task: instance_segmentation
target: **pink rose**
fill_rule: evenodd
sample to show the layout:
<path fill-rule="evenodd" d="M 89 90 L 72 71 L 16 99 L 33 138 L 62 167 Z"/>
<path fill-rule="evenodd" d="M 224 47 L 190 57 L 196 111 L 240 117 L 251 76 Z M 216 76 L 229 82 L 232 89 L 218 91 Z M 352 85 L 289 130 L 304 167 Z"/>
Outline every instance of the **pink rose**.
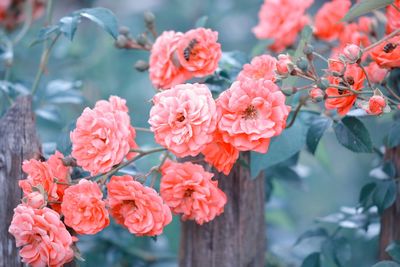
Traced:
<path fill-rule="evenodd" d="M 175 214 L 182 214 L 182 220 L 195 220 L 199 225 L 212 220 L 223 212 L 227 199 L 225 193 L 218 188 L 218 182 L 211 180 L 213 174 L 205 171 L 201 165 L 193 164 L 189 162 L 182 163 L 178 163 L 167 160 L 162 167 L 162 175 L 160 187 L 160 194 L 166 203 Z"/>
<path fill-rule="evenodd" d="M 262 56 L 257 56 L 252 59 L 250 64 L 245 64 L 242 71 L 238 75 L 237 81 L 242 81 L 246 79 L 251 79 L 255 80 L 262 79 L 274 81 L 276 80 L 276 76 L 275 72 L 277 63 L 276 59 L 271 56 L 267 55 L 260 55 Z"/>
<path fill-rule="evenodd" d="M 156 142 L 165 147 L 179 157 L 191 156 L 195 156 L 200 153 L 205 146 L 212 140 L 212 135 L 216 127 L 217 120 L 216 105 L 212 97 L 210 90 L 204 84 L 181 84 L 170 89 L 159 93 L 154 96 L 153 101 L 154 105 L 151 110 L 149 122 L 151 129 L 154 133 Z"/>
<path fill-rule="evenodd" d="M 396 8 L 391 5 L 388 5 L 387 7 L 386 14 L 387 22 L 386 29 L 386 33 L 389 34 L 395 30 L 400 28 L 400 13 Z M 395 0 L 393 4 L 398 8 L 400 8 L 400 0 Z"/>
<path fill-rule="evenodd" d="M 368 102 L 368 109 L 366 110 L 368 114 L 375 115 L 379 115 L 383 113 L 384 109 L 386 106 L 386 101 L 382 96 L 376 95 L 370 98 Z"/>
<path fill-rule="evenodd" d="M 377 83 L 378 84 L 382 82 L 385 78 L 388 73 L 388 70 L 384 68 L 379 67 L 379 65 L 375 62 L 373 61 L 366 67 L 365 68 L 366 71 L 370 81 L 373 83 Z"/>

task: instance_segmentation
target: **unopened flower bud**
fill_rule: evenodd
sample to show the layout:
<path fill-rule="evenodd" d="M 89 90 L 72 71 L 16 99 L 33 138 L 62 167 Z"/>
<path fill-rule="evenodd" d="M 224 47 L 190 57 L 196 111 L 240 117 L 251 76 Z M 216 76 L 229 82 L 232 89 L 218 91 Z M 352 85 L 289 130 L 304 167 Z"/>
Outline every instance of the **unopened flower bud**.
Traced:
<path fill-rule="evenodd" d="M 287 96 L 293 95 L 293 94 L 297 92 L 297 88 L 292 86 L 293 87 L 285 87 L 281 89 L 282 93 Z"/>
<path fill-rule="evenodd" d="M 152 26 L 154 24 L 155 20 L 155 16 L 152 12 L 148 11 L 144 12 L 144 20 L 147 26 Z"/>
<path fill-rule="evenodd" d="M 354 63 L 359 62 L 363 53 L 361 48 L 358 46 L 354 44 L 350 44 L 345 47 L 343 51 L 345 57 L 348 62 L 353 64 Z"/>
<path fill-rule="evenodd" d="M 375 95 L 371 97 L 368 102 L 368 108 L 366 111 L 368 114 L 373 115 L 379 115 L 383 113 L 385 108 L 387 104 L 386 101 L 383 96 L 377 95 Z"/>
<path fill-rule="evenodd" d="M 306 72 L 308 70 L 309 64 L 307 59 L 303 57 L 301 57 L 297 59 L 296 64 L 298 68 L 304 72 Z"/>
<path fill-rule="evenodd" d="M 329 81 L 325 78 L 322 78 L 318 80 L 317 83 L 317 87 L 321 89 L 322 90 L 326 90 L 329 86 L 330 85 Z"/>
<path fill-rule="evenodd" d="M 312 54 L 314 51 L 314 47 L 312 45 L 308 44 L 306 44 L 303 49 L 303 53 L 308 56 L 308 55 L 312 55 Z"/>
<path fill-rule="evenodd" d="M 38 209 L 42 208 L 42 207 L 46 206 L 46 204 L 45 197 L 41 193 L 37 191 L 34 191 L 28 194 L 23 198 L 23 202 L 27 205 L 33 208 Z"/>
<path fill-rule="evenodd" d="M 278 60 L 276 64 L 276 72 L 281 78 L 285 78 L 289 76 L 289 74 L 293 71 L 294 67 L 294 66 L 291 59 L 289 55 L 285 54 L 281 54 L 278 56 Z"/>
<path fill-rule="evenodd" d="M 317 102 L 323 101 L 325 95 L 324 91 L 319 88 L 314 88 L 309 91 L 309 95 L 312 101 L 316 103 Z"/>
<path fill-rule="evenodd" d="M 61 160 L 64 166 L 76 167 L 77 165 L 77 163 L 75 159 L 71 157 L 64 157 L 66 158 L 62 158 Z"/>
<path fill-rule="evenodd" d="M 128 42 L 128 40 L 126 36 L 122 35 L 118 35 L 117 40 L 115 42 L 115 46 L 118 48 L 125 48 Z"/>
<path fill-rule="evenodd" d="M 128 36 L 130 33 L 130 29 L 126 26 L 121 26 L 119 29 L 119 33 L 122 35 Z"/>
<path fill-rule="evenodd" d="M 141 33 L 143 34 L 138 35 L 136 40 L 138 44 L 144 47 L 145 46 L 148 44 L 148 40 L 145 34 Z"/>
<path fill-rule="evenodd" d="M 149 67 L 149 66 L 148 62 L 147 62 L 143 60 L 139 60 L 135 63 L 134 68 L 137 70 L 141 72 L 147 71 Z"/>

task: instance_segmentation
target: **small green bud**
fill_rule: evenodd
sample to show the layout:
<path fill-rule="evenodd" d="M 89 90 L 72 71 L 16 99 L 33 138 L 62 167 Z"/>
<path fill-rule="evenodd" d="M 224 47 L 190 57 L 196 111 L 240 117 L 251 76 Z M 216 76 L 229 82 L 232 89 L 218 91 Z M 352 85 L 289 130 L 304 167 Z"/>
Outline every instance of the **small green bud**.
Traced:
<path fill-rule="evenodd" d="M 298 68 L 304 72 L 306 72 L 308 70 L 309 64 L 307 59 L 303 57 L 301 57 L 297 59 L 296 64 Z"/>
<path fill-rule="evenodd" d="M 293 94 L 297 92 L 297 88 L 292 86 L 293 87 L 285 87 L 281 89 L 282 93 L 287 96 L 293 95 Z"/>
<path fill-rule="evenodd" d="M 317 81 L 317 87 L 323 90 L 326 90 L 329 86 L 330 85 L 329 81 L 325 78 L 321 78 L 321 79 Z"/>
<path fill-rule="evenodd" d="M 155 21 L 155 16 L 152 12 L 148 11 L 144 12 L 144 20 L 146 24 L 148 27 L 153 25 Z"/>
<path fill-rule="evenodd" d="M 147 62 L 143 60 L 139 60 L 135 63 L 134 68 L 138 71 L 143 72 L 148 70 L 149 66 L 148 62 Z"/>
<path fill-rule="evenodd" d="M 138 44 L 142 46 L 146 46 L 148 44 L 148 40 L 145 34 L 141 33 L 143 34 L 138 35 L 136 40 Z"/>
<path fill-rule="evenodd" d="M 122 35 L 128 36 L 130 33 L 130 29 L 126 26 L 121 26 L 119 29 L 119 33 Z"/>
<path fill-rule="evenodd" d="M 126 36 L 124 35 L 118 35 L 117 40 L 115 42 L 115 46 L 119 48 L 125 48 L 128 42 L 128 40 Z"/>
<path fill-rule="evenodd" d="M 314 51 L 314 47 L 312 45 L 308 44 L 303 48 L 303 53 L 308 56 L 309 55 L 311 55 Z"/>

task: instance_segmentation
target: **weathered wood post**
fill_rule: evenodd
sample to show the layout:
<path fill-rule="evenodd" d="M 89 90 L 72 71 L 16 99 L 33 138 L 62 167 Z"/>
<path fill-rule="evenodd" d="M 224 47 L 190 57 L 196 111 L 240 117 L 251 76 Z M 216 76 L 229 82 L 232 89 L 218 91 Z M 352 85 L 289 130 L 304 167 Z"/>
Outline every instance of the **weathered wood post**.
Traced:
<path fill-rule="evenodd" d="M 40 145 L 36 133 L 34 115 L 32 109 L 32 100 L 30 96 L 20 96 L 7 112 L 0 120 L 0 245 L 0 267 L 14 267 L 23 266 L 18 255 L 18 250 L 15 245 L 15 239 L 7 232 L 13 215 L 13 210 L 21 201 L 22 192 L 18 185 L 18 180 L 25 178 L 21 168 L 22 161 L 40 154 Z"/>
<path fill-rule="evenodd" d="M 214 177 L 218 179 L 219 187 L 226 193 L 228 200 L 223 214 L 222 214 L 212 221 L 201 226 L 192 221 L 183 222 L 181 232 L 180 255 L 180 267 L 240 267 L 244 266 L 249 267 L 255 267 L 264 266 L 265 256 L 265 239 L 264 198 L 265 194 L 264 189 L 264 180 L 262 175 L 253 180 L 250 179 L 250 170 L 246 167 L 237 162 L 228 176 L 215 172 Z M 249 164 L 249 153 L 243 153 L 243 159 Z"/>
<path fill-rule="evenodd" d="M 381 217 L 381 226 L 379 248 L 379 259 L 384 260 L 390 259 L 390 256 L 386 253 L 385 249 L 391 242 L 396 241 L 400 241 L 400 183 L 397 183 L 398 187 L 397 190 L 397 197 L 395 203 L 390 207 L 384 211 Z M 385 160 L 390 160 L 394 163 L 396 171 L 396 176 L 394 177 L 399 177 L 400 173 L 400 146 L 391 149 L 387 148 L 385 155 Z"/>

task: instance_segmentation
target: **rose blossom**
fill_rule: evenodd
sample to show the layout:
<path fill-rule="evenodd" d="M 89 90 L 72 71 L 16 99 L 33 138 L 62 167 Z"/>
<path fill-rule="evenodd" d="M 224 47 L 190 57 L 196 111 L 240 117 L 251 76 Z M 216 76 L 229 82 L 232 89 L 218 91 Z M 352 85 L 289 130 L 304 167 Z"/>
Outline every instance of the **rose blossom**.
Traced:
<path fill-rule="evenodd" d="M 365 68 L 366 71 L 368 75 L 369 79 L 372 83 L 376 83 L 378 84 L 382 82 L 385 78 L 388 72 L 388 70 L 383 68 L 380 68 L 377 63 L 373 61 L 366 67 Z"/>
<path fill-rule="evenodd" d="M 387 24 L 386 27 L 386 33 L 389 34 L 395 30 L 400 28 L 400 13 L 394 6 L 390 5 L 388 5 L 386 11 Z M 400 0 L 395 0 L 393 4 L 394 5 L 398 8 L 400 8 Z"/>
<path fill-rule="evenodd" d="M 40 267 L 45 266 L 56 267 L 60 267 L 73 260 L 74 253 L 71 247 L 73 240 L 70 234 L 61 221 L 58 213 L 46 207 L 42 209 L 36 209 L 20 203 L 14 210 L 13 218 L 8 232 L 16 238 L 16 247 L 22 247 L 19 253 L 23 261 L 33 267 Z"/>
<path fill-rule="evenodd" d="M 154 96 L 153 101 L 154 105 L 151 109 L 149 122 L 151 129 L 154 133 L 156 142 L 165 147 L 179 157 L 189 156 L 187 155 L 196 156 L 212 139 L 212 134 L 216 127 L 217 118 L 215 101 L 213 99 L 210 90 L 204 84 L 182 84 L 165 91 L 159 93 Z"/>
<path fill-rule="evenodd" d="M 108 193 L 108 203 L 112 217 L 113 216 L 117 223 L 127 227 L 130 232 L 139 236 L 155 236 L 161 234 L 165 226 L 171 222 L 172 218 L 171 212 L 169 208 L 158 194 L 153 188 L 147 187 L 136 181 L 129 175 L 123 176 L 113 176 L 107 185 Z"/>
<path fill-rule="evenodd" d="M 370 54 L 373 60 L 382 68 L 395 68 L 400 67 L 400 36 L 396 36 L 380 44 L 373 49 L 372 50 Z"/>
<path fill-rule="evenodd" d="M 48 196 L 48 200 L 54 202 L 58 201 L 62 201 L 64 191 L 68 186 L 64 184 L 68 184 L 70 180 L 70 168 L 65 166 L 64 165 L 61 160 L 65 156 L 57 150 L 53 156 L 52 154 L 46 162 L 39 161 L 35 159 L 31 159 L 28 161 L 24 161 L 22 167 L 23 171 L 27 174 L 27 179 L 21 180 L 19 181 L 19 185 L 22 189 L 25 195 L 26 195 L 32 192 L 32 187 L 42 187 Z M 59 204 L 51 203 L 52 208 L 59 212 Z M 63 184 L 56 183 L 56 180 L 61 183 Z"/>
<path fill-rule="evenodd" d="M 193 164 L 189 162 L 182 163 L 178 163 L 167 160 L 161 168 L 162 175 L 160 187 L 160 194 L 164 200 L 174 213 L 178 214 L 182 213 L 182 220 L 195 220 L 199 225 L 212 220 L 223 212 L 227 199 L 225 193 L 218 188 L 218 182 L 211 180 L 213 174 L 205 171 L 201 165 Z"/>
<path fill-rule="evenodd" d="M 196 28 L 185 33 L 178 42 L 177 46 L 176 55 L 179 60 L 179 64 L 193 76 L 196 77 L 203 77 L 212 74 L 217 69 L 219 60 L 222 54 L 221 49 L 221 45 L 217 42 L 218 36 L 218 32 L 203 28 Z"/>
<path fill-rule="evenodd" d="M 253 32 L 258 39 L 273 39 L 274 43 L 268 47 L 275 52 L 280 52 L 295 42 L 298 34 L 309 21 L 309 18 L 304 14 L 307 8 L 311 6 L 314 0 L 291 1 L 293 0 L 265 0 L 259 12 L 259 24 L 253 28 Z"/>
<path fill-rule="evenodd" d="M 315 30 L 314 34 L 320 39 L 327 41 L 331 41 L 339 37 L 340 33 L 344 30 L 344 23 L 340 22 L 340 21 L 350 8 L 351 4 L 351 0 L 332 0 L 334 1 L 327 2 L 319 9 L 315 16 Z"/>
<path fill-rule="evenodd" d="M 251 79 L 255 80 L 262 79 L 274 81 L 276 80 L 276 75 L 275 73 L 277 60 L 273 57 L 268 55 L 262 55 L 253 58 L 250 64 L 245 64 L 242 71 L 238 75 L 237 80 L 242 81 L 246 79 Z"/>
<path fill-rule="evenodd" d="M 325 92 L 328 97 L 336 97 L 326 99 L 325 104 L 326 109 L 336 109 L 340 115 L 346 115 L 350 110 L 354 104 L 357 98 L 357 94 L 351 94 L 351 91 L 343 89 L 333 88 L 335 87 L 329 87 Z M 361 68 L 354 64 L 349 64 L 346 68 L 342 79 L 341 77 L 329 76 L 328 79 L 331 84 L 344 87 L 348 84 L 352 89 L 358 91 L 362 89 L 365 78 L 365 75 Z M 333 60 L 329 60 L 329 70 L 332 72 L 338 72 L 342 71 L 343 67 L 343 63 L 339 61 Z M 350 95 L 343 98 L 342 95 Z"/>
<path fill-rule="evenodd" d="M 77 160 L 77 164 L 93 175 L 109 171 L 114 165 L 119 164 L 128 153 L 130 149 L 130 144 L 132 137 L 130 119 L 126 105 L 126 101 L 116 96 L 111 96 L 108 101 L 102 100 L 97 102 L 93 109 L 87 108 L 83 111 L 82 115 L 78 118 L 75 130 L 71 132 L 70 136 L 72 143 L 72 156 Z"/>
<path fill-rule="evenodd" d="M 219 118 L 218 128 L 222 135 L 223 140 L 227 143 L 229 143 L 241 151 L 253 150 L 262 153 L 266 153 L 268 148 L 271 137 L 279 135 L 285 127 L 290 108 L 285 105 L 285 96 L 280 90 L 278 86 L 271 81 L 265 80 L 248 80 L 245 82 L 234 82 L 230 88 L 222 93 L 217 100 L 217 107 Z"/>
<path fill-rule="evenodd" d="M 78 184 L 71 186 L 65 190 L 64 198 L 61 207 L 62 214 L 64 215 L 64 223 L 75 230 L 79 234 L 94 234 L 102 230 L 109 225 L 109 217 L 108 212 L 105 207 L 105 203 L 102 199 L 103 195 L 97 183 L 83 179 L 81 179 Z"/>
<path fill-rule="evenodd" d="M 149 66 L 150 64 L 149 71 L 150 79 L 152 82 L 154 87 L 162 89 L 168 89 L 176 85 L 184 82 L 191 77 L 185 69 L 180 66 L 179 62 L 173 60 L 175 52 L 178 46 L 178 43 L 183 36 L 183 33 L 171 31 L 165 31 L 158 37 L 152 47 L 150 57 Z"/>
<path fill-rule="evenodd" d="M 365 111 L 369 114 L 374 115 L 379 115 L 383 113 L 386 106 L 386 101 L 382 96 L 378 95 L 375 95 L 371 97 L 368 102 L 368 109 Z"/>
<path fill-rule="evenodd" d="M 216 131 L 213 136 L 213 140 L 201 151 L 204 156 L 204 160 L 208 163 L 216 168 L 219 172 L 223 172 L 226 175 L 228 175 L 239 156 L 239 151 L 229 143 L 223 141 L 221 133 L 218 131 Z"/>

